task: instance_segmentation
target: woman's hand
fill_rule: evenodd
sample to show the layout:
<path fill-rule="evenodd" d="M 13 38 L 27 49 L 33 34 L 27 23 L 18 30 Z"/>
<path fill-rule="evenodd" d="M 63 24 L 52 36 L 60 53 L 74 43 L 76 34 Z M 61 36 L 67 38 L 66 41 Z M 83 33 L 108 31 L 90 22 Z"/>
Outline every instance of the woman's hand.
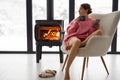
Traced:
<path fill-rule="evenodd" d="M 70 50 L 71 46 L 69 43 L 67 43 L 65 48 L 66 50 Z"/>
<path fill-rule="evenodd" d="M 86 41 L 85 40 L 81 42 L 80 47 L 82 47 L 86 45 Z"/>
<path fill-rule="evenodd" d="M 80 22 L 80 18 L 78 16 L 75 20 L 76 23 L 79 23 Z"/>

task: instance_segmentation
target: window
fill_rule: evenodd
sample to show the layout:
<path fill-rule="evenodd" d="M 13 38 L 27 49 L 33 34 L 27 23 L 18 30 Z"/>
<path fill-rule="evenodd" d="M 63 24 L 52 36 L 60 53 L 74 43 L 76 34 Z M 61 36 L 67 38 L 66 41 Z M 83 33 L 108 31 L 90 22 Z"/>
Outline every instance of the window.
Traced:
<path fill-rule="evenodd" d="M 0 51 L 27 51 L 27 41 L 26 37 L 27 39 L 26 34 L 26 0 L 0 0 L 0 18 L 1 16 L 0 21 Z"/>
<path fill-rule="evenodd" d="M 54 0 L 54 19 L 60 20 L 64 20 L 64 30 L 66 30 L 66 28 L 69 22 L 69 0 Z"/>
<path fill-rule="evenodd" d="M 36 45 L 34 35 L 35 19 L 36 20 L 46 20 L 47 18 L 47 0 L 34 0 L 32 1 L 33 11 L 33 51 L 37 50 L 36 49 Z"/>

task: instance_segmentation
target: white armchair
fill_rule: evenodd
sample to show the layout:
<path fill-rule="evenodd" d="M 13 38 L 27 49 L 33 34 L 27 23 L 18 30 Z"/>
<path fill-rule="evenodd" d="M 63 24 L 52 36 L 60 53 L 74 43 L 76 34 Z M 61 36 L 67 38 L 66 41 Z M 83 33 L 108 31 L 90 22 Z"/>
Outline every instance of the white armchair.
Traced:
<path fill-rule="evenodd" d="M 97 57 L 101 57 L 101 59 L 108 74 L 109 74 L 109 73 L 104 60 L 103 57 L 107 53 L 109 48 L 111 44 L 115 33 L 117 28 L 117 25 L 119 21 L 120 15 L 120 11 L 116 11 L 114 12 L 109 13 L 105 14 L 99 14 L 95 13 L 90 15 L 89 16 L 96 19 L 100 19 L 101 20 L 100 23 L 100 28 L 102 29 L 103 33 L 103 35 L 102 36 L 96 35 L 90 38 L 87 43 L 85 47 L 79 48 L 79 51 L 77 56 L 82 57 L 84 57 L 84 59 L 82 73 L 81 79 L 83 80 L 85 65 L 87 59 L 87 64 L 88 66 L 88 61 L 89 57 L 93 57 L 93 56 Z M 65 49 L 64 43 L 61 47 L 61 49 L 64 53 L 68 53 L 67 52 Z M 64 69 L 66 62 L 67 59 L 69 54 L 67 54 L 65 61 L 63 65 L 62 71 Z"/>

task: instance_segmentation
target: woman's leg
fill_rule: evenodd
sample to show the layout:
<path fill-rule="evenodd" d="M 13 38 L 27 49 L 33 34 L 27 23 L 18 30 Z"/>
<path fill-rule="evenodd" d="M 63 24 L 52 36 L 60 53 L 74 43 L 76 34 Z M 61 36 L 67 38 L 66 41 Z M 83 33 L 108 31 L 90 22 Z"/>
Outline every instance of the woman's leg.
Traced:
<path fill-rule="evenodd" d="M 66 65 L 65 77 L 64 80 L 70 80 L 69 73 L 69 69 L 73 61 L 77 54 L 79 47 L 81 43 L 81 42 L 78 38 L 74 37 L 72 38 L 71 38 L 69 43 L 71 46 L 70 50 L 69 51 L 68 59 Z"/>

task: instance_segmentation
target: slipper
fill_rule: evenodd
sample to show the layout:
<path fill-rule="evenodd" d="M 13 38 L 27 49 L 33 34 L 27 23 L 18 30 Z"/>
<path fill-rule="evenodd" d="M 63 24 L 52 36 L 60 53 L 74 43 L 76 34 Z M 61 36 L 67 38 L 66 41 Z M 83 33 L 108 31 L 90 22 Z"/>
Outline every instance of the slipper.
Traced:
<path fill-rule="evenodd" d="M 49 69 L 42 71 L 39 75 L 39 77 L 44 78 L 54 77 L 56 75 L 57 71 L 55 70 L 50 70 Z"/>
<path fill-rule="evenodd" d="M 53 76 L 55 75 L 48 73 L 43 73 L 39 74 L 39 77 L 44 78 L 54 77 Z"/>
<path fill-rule="evenodd" d="M 44 71 L 47 73 L 51 73 L 50 74 L 56 75 L 57 71 L 55 70 L 48 70 L 50 69 Z"/>

